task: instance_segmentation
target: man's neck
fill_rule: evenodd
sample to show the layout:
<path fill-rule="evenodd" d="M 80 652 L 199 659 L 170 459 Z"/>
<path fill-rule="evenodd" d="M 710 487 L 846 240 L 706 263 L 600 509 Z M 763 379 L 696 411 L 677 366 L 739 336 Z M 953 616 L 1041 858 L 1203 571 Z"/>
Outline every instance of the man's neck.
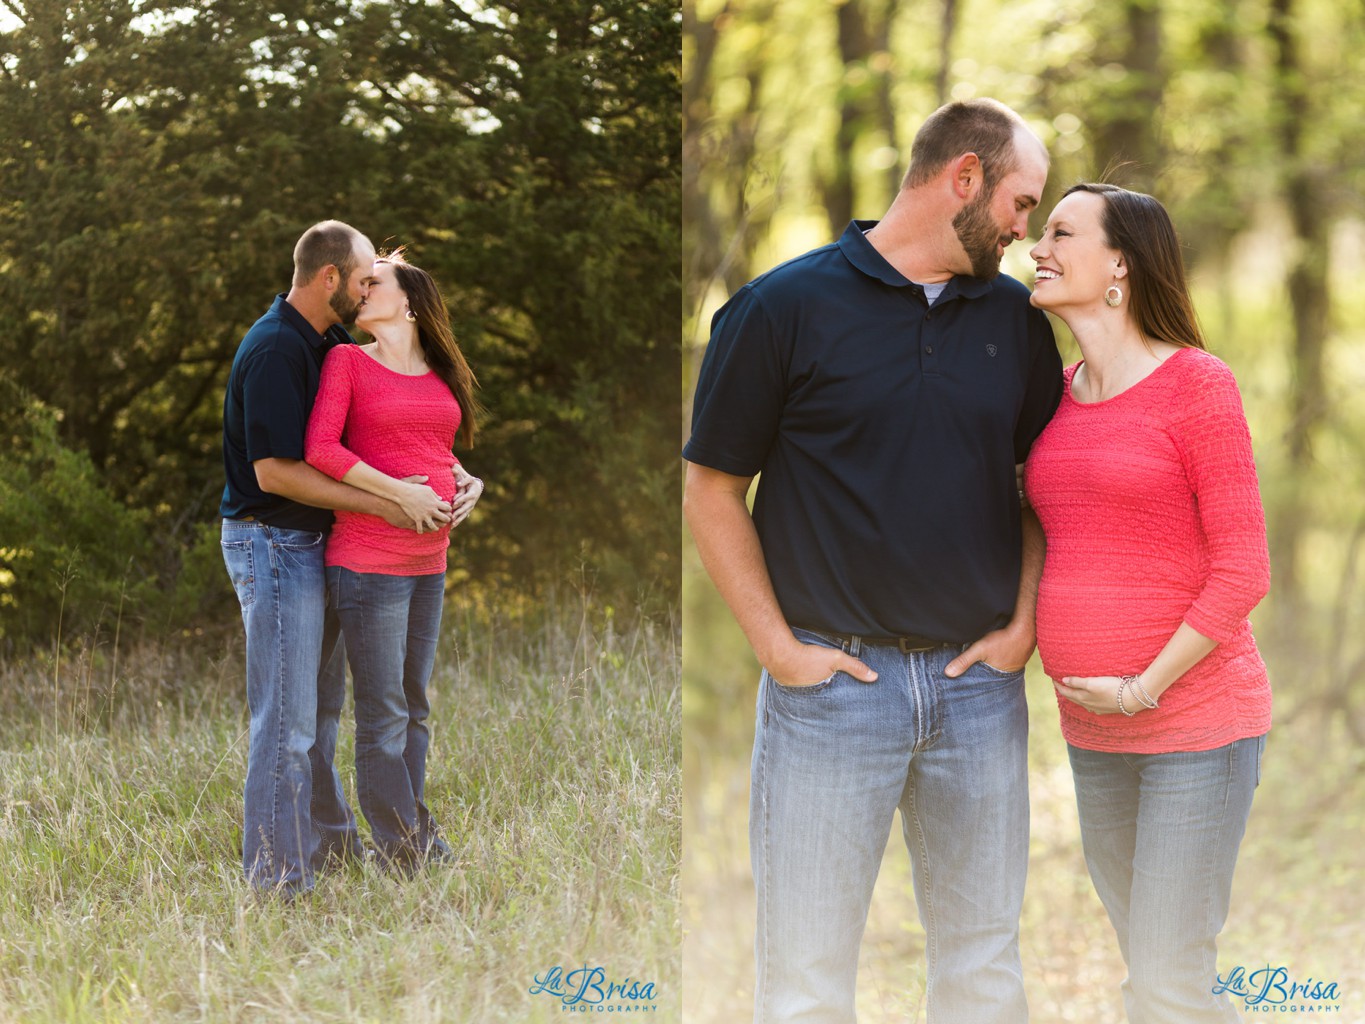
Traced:
<path fill-rule="evenodd" d="M 924 284 L 945 283 L 957 274 L 967 272 L 957 267 L 964 256 L 950 220 L 944 218 L 943 197 L 931 193 L 932 186 L 901 190 L 880 222 L 866 233 L 869 242 L 896 270 L 909 280 Z"/>
<path fill-rule="evenodd" d="M 329 327 L 340 322 L 325 297 L 319 296 L 306 289 L 292 287 L 285 299 L 296 311 L 306 319 L 319 335 L 325 334 Z"/>

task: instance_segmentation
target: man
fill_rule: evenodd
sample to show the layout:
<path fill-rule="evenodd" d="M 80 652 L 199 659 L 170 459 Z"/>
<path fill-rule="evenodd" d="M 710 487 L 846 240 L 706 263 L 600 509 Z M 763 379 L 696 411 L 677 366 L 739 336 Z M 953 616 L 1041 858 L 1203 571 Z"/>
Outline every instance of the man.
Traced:
<path fill-rule="evenodd" d="M 371 279 L 376 252 L 366 236 L 340 221 L 324 221 L 307 230 L 295 246 L 293 285 L 245 335 L 234 359 L 224 404 L 224 457 L 227 481 L 220 510 L 223 554 L 241 604 L 247 644 L 247 694 L 250 716 L 242 865 L 253 888 L 291 895 L 312 889 L 315 871 L 329 858 L 361 853 L 354 817 L 344 798 L 333 760 L 345 684 L 336 618 L 326 609 L 324 551 L 333 508 L 365 512 L 419 532 L 450 520 L 452 508 L 432 493 L 428 505 L 405 512 L 398 505 L 334 480 L 303 462 L 307 422 L 317 393 L 321 363 L 331 346 L 352 342 L 342 325 L 353 323 Z"/>
<path fill-rule="evenodd" d="M 880 223 L 854 222 L 837 242 L 796 258 L 746 285 L 716 315 L 696 394 L 692 436 L 687 445 L 686 514 L 704 565 L 763 664 L 753 762 L 750 839 L 758 902 L 756 1020 L 853 1021 L 856 965 L 872 890 L 895 809 L 901 809 L 927 947 L 930 1024 L 1017 1024 L 1027 1018 L 1018 950 L 1018 922 L 1027 861 L 1028 815 L 1023 667 L 1034 646 L 1033 611 L 1042 558 L 1042 534 L 1032 513 L 1021 513 L 1015 470 L 1060 401 L 1061 366 L 1050 328 L 1020 283 L 997 274 L 1005 246 L 1026 234 L 1028 213 L 1039 203 L 1049 166 L 1045 149 L 1014 112 L 991 99 L 943 106 L 918 131 L 903 187 Z M 755 474 L 761 474 L 751 517 L 745 495 Z"/>

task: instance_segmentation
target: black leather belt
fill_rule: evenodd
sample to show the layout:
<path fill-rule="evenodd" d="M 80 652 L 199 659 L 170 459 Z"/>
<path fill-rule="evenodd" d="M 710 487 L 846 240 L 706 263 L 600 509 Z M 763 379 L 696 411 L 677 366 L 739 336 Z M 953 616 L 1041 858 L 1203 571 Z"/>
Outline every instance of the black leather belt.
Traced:
<path fill-rule="evenodd" d="M 857 635 L 848 634 L 830 630 L 811 628 L 809 631 L 818 633 L 838 641 L 846 646 L 851 645 L 855 639 L 864 645 L 897 647 L 902 654 L 926 652 L 948 646 L 963 646 L 959 643 L 939 640 L 916 634 L 909 634 L 892 637 Z"/>

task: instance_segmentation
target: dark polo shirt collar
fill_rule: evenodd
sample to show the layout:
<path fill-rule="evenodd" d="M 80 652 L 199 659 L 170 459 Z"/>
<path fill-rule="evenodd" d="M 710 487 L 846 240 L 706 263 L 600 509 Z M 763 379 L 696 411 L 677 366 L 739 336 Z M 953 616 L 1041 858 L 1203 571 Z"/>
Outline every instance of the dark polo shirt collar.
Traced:
<path fill-rule="evenodd" d="M 298 331 L 300 335 L 312 348 L 319 359 L 335 345 L 352 343 L 353 339 L 341 324 L 332 324 L 324 334 L 319 334 L 309 321 L 287 301 L 286 293 L 278 293 L 270 311 L 280 316 Z"/>
<path fill-rule="evenodd" d="M 874 220 L 853 220 L 838 241 L 840 250 L 853 266 L 866 275 L 894 287 L 906 287 L 914 284 L 888 262 L 866 237 L 866 232 L 879 222 Z M 967 275 L 954 275 L 940 297 L 939 302 L 956 297 L 971 299 L 985 295 L 990 291 L 991 282 Z"/>

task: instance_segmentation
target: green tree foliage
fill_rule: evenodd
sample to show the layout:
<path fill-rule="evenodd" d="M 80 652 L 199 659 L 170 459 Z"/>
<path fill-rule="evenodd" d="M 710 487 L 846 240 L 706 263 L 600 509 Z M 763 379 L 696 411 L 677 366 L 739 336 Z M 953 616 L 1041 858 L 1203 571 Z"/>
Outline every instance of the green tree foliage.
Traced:
<path fill-rule="evenodd" d="M 215 513 L 221 485 L 221 393 L 239 337 L 288 284 L 292 243 L 312 221 L 340 216 L 382 243 L 403 244 L 441 283 L 491 415 L 477 451 L 459 454 L 490 486 L 477 517 L 458 537 L 452 563 L 467 576 L 534 592 L 586 567 L 613 600 L 631 605 L 647 589 L 658 611 L 676 587 L 678 531 L 674 439 L 677 351 L 677 18 L 667 2 L 369 3 L 329 0 L 171 2 L 108 0 L 53 5 L 6 0 L 0 54 L 0 355 L 15 381 L 55 414 L 61 445 L 86 456 L 99 484 L 140 515 L 173 556 L 193 545 Z M 179 558 L 168 557 L 155 574 L 170 589 Z"/>
<path fill-rule="evenodd" d="M 143 511 L 122 506 L 103 484 L 88 455 L 65 448 L 58 436 L 58 414 L 0 377 L 4 406 L 0 435 L 8 455 L 0 460 L 0 557 L 0 652 L 34 637 L 90 634 L 147 598 L 146 571 L 155 554 L 147 530 L 148 517 Z"/>
<path fill-rule="evenodd" d="M 467 336 L 477 338 L 480 371 L 497 419 L 470 463 L 487 474 L 500 501 L 495 541 L 516 559 L 480 563 L 541 578 L 559 578 L 582 563 L 608 580 L 665 583 L 653 596 L 667 601 L 676 593 L 678 520 L 675 418 L 678 373 L 677 20 L 669 3 L 611 2 L 585 5 L 544 0 L 511 4 L 496 22 L 451 16 L 450 7 L 372 8 L 363 36 L 374 39 L 360 65 L 375 89 L 374 116 L 390 117 L 398 130 L 386 149 L 398 172 L 386 184 L 383 209 L 413 243 L 414 258 L 458 287 Z"/>

